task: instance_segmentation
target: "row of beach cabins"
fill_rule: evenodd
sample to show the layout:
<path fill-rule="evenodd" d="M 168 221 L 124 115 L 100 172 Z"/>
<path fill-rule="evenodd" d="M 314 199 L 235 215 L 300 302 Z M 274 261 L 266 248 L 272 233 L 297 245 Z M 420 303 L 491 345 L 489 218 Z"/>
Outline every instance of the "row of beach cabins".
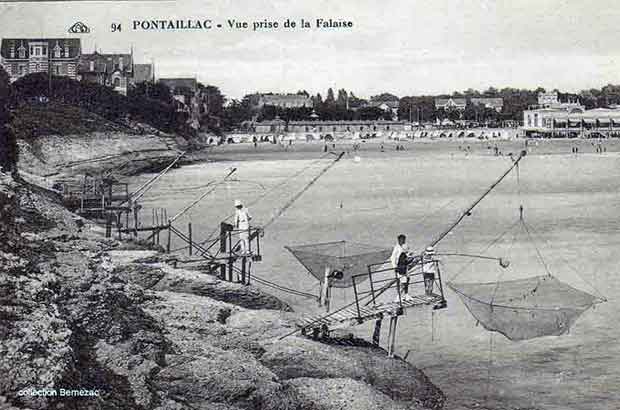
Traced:
<path fill-rule="evenodd" d="M 270 132 L 264 133 L 246 132 L 232 133 L 220 138 L 212 136 L 208 142 L 212 144 L 231 143 L 277 143 L 312 142 L 321 141 L 325 142 L 336 141 L 363 141 L 367 140 L 388 141 L 400 141 L 422 139 L 475 139 L 482 140 L 501 139 L 508 140 L 520 137 L 518 129 L 511 128 L 509 129 L 467 129 L 463 130 L 447 129 L 424 129 L 404 131 L 365 131 L 307 132 Z"/>

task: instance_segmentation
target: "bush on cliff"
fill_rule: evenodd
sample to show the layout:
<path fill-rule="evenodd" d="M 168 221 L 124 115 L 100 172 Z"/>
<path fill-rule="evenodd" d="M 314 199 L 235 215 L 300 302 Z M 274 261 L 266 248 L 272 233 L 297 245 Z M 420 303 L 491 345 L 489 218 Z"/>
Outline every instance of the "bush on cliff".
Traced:
<path fill-rule="evenodd" d="M 52 77 L 51 81 L 46 73 L 33 73 L 20 78 L 12 84 L 11 104 L 16 107 L 26 104 L 36 104 L 53 102 L 76 106 L 101 116 L 111 121 L 123 121 L 129 116 L 133 119 L 150 125 L 167 132 L 178 132 L 184 134 L 189 132 L 186 124 L 187 114 L 177 112 L 173 104 L 169 104 L 134 93 L 125 96 L 116 92 L 112 88 L 93 83 L 76 81 L 66 77 Z"/>
<path fill-rule="evenodd" d="M 0 66 L 0 169 L 6 172 L 13 171 L 17 162 L 18 152 L 15 140 L 15 137 L 9 126 L 10 118 L 10 113 L 8 108 L 11 92 L 8 73 Z"/>

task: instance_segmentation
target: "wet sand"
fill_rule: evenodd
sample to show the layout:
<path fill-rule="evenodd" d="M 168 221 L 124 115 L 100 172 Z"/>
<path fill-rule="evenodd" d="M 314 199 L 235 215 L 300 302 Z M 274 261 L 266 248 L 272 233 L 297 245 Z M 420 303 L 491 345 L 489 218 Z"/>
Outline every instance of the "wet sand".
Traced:
<path fill-rule="evenodd" d="M 513 343 L 499 334 L 489 333 L 477 324 L 454 293 L 447 291 L 448 308 L 433 314 L 427 310 L 411 311 L 400 321 L 396 352 L 421 367 L 449 397 L 447 409 L 488 408 L 501 409 L 530 408 L 550 410 L 615 409 L 620 401 L 620 330 L 616 325 L 620 309 L 614 302 L 620 293 L 617 265 L 620 236 L 620 140 L 604 141 L 607 153 L 596 153 L 596 140 L 542 140 L 529 142 L 529 156 L 520 164 L 518 177 L 512 173 L 440 246 L 439 250 L 478 253 L 518 218 L 518 205 L 524 205 L 526 221 L 538 231 L 536 243 L 550 270 L 559 279 L 582 290 L 595 294 L 590 282 L 610 300 L 585 313 L 567 335 Z M 402 142 L 406 151 L 395 151 L 393 143 L 385 143 L 383 153 L 376 142 L 360 144 L 361 150 L 353 152 L 350 144 L 336 143 L 336 149 L 350 152 L 267 229 L 263 244 L 263 261 L 255 266 L 258 275 L 283 285 L 318 294 L 318 284 L 282 246 L 347 239 L 383 248 L 392 246 L 398 232 L 408 234 L 410 246 L 419 250 L 450 223 L 511 164 L 507 156 L 493 156 L 495 142 L 503 153 L 519 153 L 525 141 L 436 141 Z M 176 224 L 182 230 L 191 219 L 195 237 L 204 237 L 217 230 L 220 221 L 231 212 L 233 200 L 239 198 L 250 204 L 255 223 L 264 223 L 330 161 L 321 159 L 323 143 L 295 143 L 286 152 L 279 146 L 242 144 L 217 147 L 211 152 L 211 163 L 183 167 L 165 176 L 145 198 L 145 207 L 166 207 L 171 216 L 200 194 L 204 184 L 223 176 L 232 165 L 238 168 L 236 180 L 222 185 Z M 444 276 L 464 282 L 485 282 L 544 274 L 530 240 L 517 231 L 486 253 L 510 258 L 510 269 L 500 271 L 495 264 L 479 261 L 466 268 L 468 260 L 444 259 Z M 277 293 L 299 312 L 318 312 L 315 301 Z M 353 291 L 335 290 L 335 306 L 353 301 Z M 370 338 L 370 325 L 351 329 L 356 335 Z M 145 175 L 132 180 L 137 185 L 151 176 Z M 579 146 L 580 155 L 570 153 L 574 145 Z M 295 178 L 289 178 L 304 168 L 308 170 Z"/>

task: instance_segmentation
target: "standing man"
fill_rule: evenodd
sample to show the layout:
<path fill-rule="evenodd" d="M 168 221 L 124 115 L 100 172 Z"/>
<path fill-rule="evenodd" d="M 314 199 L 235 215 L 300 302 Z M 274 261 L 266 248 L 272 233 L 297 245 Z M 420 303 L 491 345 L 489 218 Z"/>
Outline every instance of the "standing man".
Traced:
<path fill-rule="evenodd" d="M 425 291 L 426 295 L 431 296 L 433 292 L 433 286 L 435 278 L 436 265 L 436 261 L 434 259 L 435 252 L 434 248 L 431 246 L 426 248 L 425 252 L 423 254 L 423 261 L 422 269 L 425 286 Z"/>
<path fill-rule="evenodd" d="M 406 243 L 406 237 L 403 233 L 397 236 L 397 243 L 394 248 L 390 258 L 390 262 L 393 268 L 395 269 L 398 276 L 398 285 L 402 294 L 402 299 L 406 301 L 413 299 L 408 295 L 409 281 L 409 277 L 407 274 L 408 256 L 408 246 Z"/>
<path fill-rule="evenodd" d="M 247 208 L 245 208 L 240 200 L 235 200 L 235 222 L 234 227 L 239 233 L 239 245 L 241 254 L 244 255 L 249 252 L 249 238 L 250 220 L 252 219 Z"/>

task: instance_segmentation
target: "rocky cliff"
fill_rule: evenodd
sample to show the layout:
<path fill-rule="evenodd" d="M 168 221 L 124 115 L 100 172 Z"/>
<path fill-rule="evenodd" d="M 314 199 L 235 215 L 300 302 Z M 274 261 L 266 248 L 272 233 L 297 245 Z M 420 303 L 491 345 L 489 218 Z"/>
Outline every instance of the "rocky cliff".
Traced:
<path fill-rule="evenodd" d="M 254 288 L 225 282 L 199 272 L 172 268 L 154 251 L 104 238 L 88 230 L 83 220 L 67 211 L 54 198 L 0 173 L 0 321 L 0 409 L 46 409 L 271 410 L 338 410 L 442 408 L 444 396 L 419 369 L 400 359 L 389 359 L 384 350 L 361 343 L 323 343 L 296 336 L 278 339 L 293 328 L 296 316 L 286 304 Z M 92 392 L 87 397 L 63 397 L 51 393 L 61 390 Z"/>

